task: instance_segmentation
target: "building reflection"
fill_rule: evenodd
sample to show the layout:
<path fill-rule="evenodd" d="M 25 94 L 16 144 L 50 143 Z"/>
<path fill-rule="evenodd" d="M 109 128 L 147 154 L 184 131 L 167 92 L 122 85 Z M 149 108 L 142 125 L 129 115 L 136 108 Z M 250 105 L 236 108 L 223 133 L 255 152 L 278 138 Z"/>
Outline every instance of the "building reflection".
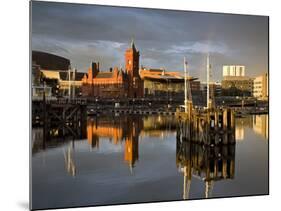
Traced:
<path fill-rule="evenodd" d="M 244 139 L 244 134 L 245 132 L 244 127 L 236 127 L 235 129 L 235 133 L 236 141 L 243 141 Z"/>
<path fill-rule="evenodd" d="M 88 119 L 87 124 L 87 139 L 89 144 L 94 148 L 99 148 L 99 139 L 102 138 L 108 138 L 115 144 L 117 144 L 122 140 L 123 136 L 123 130 L 119 124 L 112 124 L 106 119 L 99 119 L 95 118 L 97 119 Z"/>
<path fill-rule="evenodd" d="M 125 117 L 117 117 L 112 120 L 112 118 L 102 117 L 97 118 L 93 119 L 89 119 L 87 123 L 87 139 L 89 144 L 94 148 L 99 148 L 100 142 L 99 144 L 101 138 L 107 138 L 112 144 L 116 145 L 121 144 L 119 145 L 124 145 L 124 160 L 128 165 L 131 171 L 139 157 L 139 135 L 143 128 L 143 122 L 142 118 L 135 116 L 127 116 Z"/>
<path fill-rule="evenodd" d="M 245 128 L 245 127 L 249 121 L 247 121 L 248 118 L 236 118 L 235 136 L 237 142 L 240 142 L 244 140 Z M 250 123 L 251 122 L 253 121 L 250 121 Z"/>
<path fill-rule="evenodd" d="M 87 124 L 87 140 L 89 144 L 93 148 L 99 148 L 101 139 L 104 138 L 108 139 L 112 144 L 117 145 L 124 145 L 124 161 L 129 165 L 130 169 L 132 169 L 139 157 L 139 139 L 145 136 L 154 137 L 163 137 L 163 132 L 168 133 L 176 131 L 176 122 L 174 118 L 170 116 L 165 117 L 163 116 L 153 116 L 145 117 L 135 116 L 120 116 L 112 118 L 113 117 L 102 117 L 92 118 L 88 119 Z"/>
<path fill-rule="evenodd" d="M 257 116 L 253 116 L 253 128 L 254 132 L 260 135 L 266 139 L 267 141 L 268 139 L 268 115 L 255 115 Z"/>
<path fill-rule="evenodd" d="M 77 175 L 77 170 L 74 157 L 75 151 L 75 143 L 86 139 L 91 148 L 99 150 L 102 146 L 102 141 L 109 141 L 113 146 L 118 145 L 123 147 L 123 161 L 128 165 L 131 172 L 139 159 L 139 140 L 143 137 L 163 137 L 163 133 L 167 134 L 176 132 L 176 127 L 175 120 L 170 116 L 151 116 L 147 117 L 134 115 L 129 115 L 127 116 L 103 116 L 92 118 L 88 118 L 86 122 L 80 123 L 84 126 L 79 128 L 79 131 L 69 125 L 68 127 L 63 127 L 59 125 L 55 125 L 35 128 L 32 129 L 32 153 L 34 154 L 48 149 L 64 146 L 63 155 L 66 172 L 72 176 Z"/>
<path fill-rule="evenodd" d="M 152 116 L 154 117 L 148 116 L 143 118 L 143 125 L 144 125 L 143 129 L 140 134 L 140 137 L 155 137 L 163 139 L 169 134 L 176 131 L 176 118 L 173 117 L 175 116 L 164 116 L 159 115 L 155 116 Z"/>
<path fill-rule="evenodd" d="M 188 199 L 191 182 L 193 177 L 197 178 L 201 180 L 205 183 L 205 197 L 207 198 L 211 197 L 212 190 L 214 185 L 216 181 L 230 179 L 234 179 L 235 169 L 235 144 L 222 145 L 210 146 L 206 146 L 189 141 L 183 140 L 177 134 L 176 153 L 176 163 L 177 167 L 182 173 L 184 177 L 183 186 L 183 199 Z"/>
<path fill-rule="evenodd" d="M 129 137 L 125 139 L 124 154 L 124 160 L 129 166 L 131 171 L 139 157 L 139 150 L 138 141 L 139 143 L 138 137 Z"/>
<path fill-rule="evenodd" d="M 247 116 L 240 118 L 236 118 L 236 124 L 235 133 L 236 141 L 243 141 L 244 139 L 245 129 L 247 128 L 251 128 L 256 134 L 260 135 L 267 140 L 268 140 L 268 116 L 267 114 L 265 115 L 255 115 Z"/>

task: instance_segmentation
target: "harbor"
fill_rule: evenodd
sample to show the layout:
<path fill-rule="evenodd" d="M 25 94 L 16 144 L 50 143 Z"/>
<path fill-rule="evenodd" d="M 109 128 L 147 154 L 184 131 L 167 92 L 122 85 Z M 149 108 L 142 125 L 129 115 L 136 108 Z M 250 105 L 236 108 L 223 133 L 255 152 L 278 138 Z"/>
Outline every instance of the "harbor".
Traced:
<path fill-rule="evenodd" d="M 184 87 L 183 96 L 178 97 L 151 97 L 104 98 L 75 96 L 71 90 L 66 97 L 52 97 L 46 96 L 45 89 L 41 98 L 33 98 L 32 103 L 32 157 L 34 182 L 33 191 L 41 194 L 34 196 L 37 208 L 45 208 L 49 200 L 57 201 L 52 205 L 59 208 L 71 203 L 78 205 L 85 203 L 89 203 L 97 205 L 170 200 L 181 200 L 237 196 L 263 193 L 268 190 L 267 182 L 258 183 L 255 181 L 269 181 L 265 170 L 262 174 L 259 170 L 260 165 L 269 168 L 266 160 L 268 153 L 268 102 L 249 97 L 235 98 L 215 96 L 211 89 L 211 82 L 207 80 L 206 93 L 201 100 L 191 91 L 192 81 L 189 75 L 186 59 L 184 57 Z M 55 188 L 50 188 L 46 192 L 46 186 L 55 187 L 59 178 L 61 187 L 68 187 L 69 193 L 63 190 L 54 192 Z M 205 73 L 210 74 L 209 64 Z M 58 179 L 51 179 L 46 183 L 48 177 L 53 177 Z M 154 193 L 148 197 L 147 192 Z M 247 171 L 251 165 L 251 172 Z M 89 193 L 95 197 L 88 197 Z M 69 201 L 74 197 L 76 201 Z"/>
<path fill-rule="evenodd" d="M 177 200 L 250 195 L 254 193 L 262 193 L 268 189 L 267 183 L 268 179 L 266 171 L 260 171 L 260 165 L 268 167 L 266 159 L 268 155 L 267 115 L 240 117 L 235 117 L 235 144 L 209 146 L 187 141 L 179 130 L 178 124 L 172 116 L 153 115 L 148 116 L 127 114 L 118 116 L 112 115 L 87 117 L 81 136 L 74 136 L 67 129 L 63 135 L 63 127 L 54 127 L 46 132 L 44 127 L 35 127 L 32 134 L 33 139 L 32 152 L 34 185 L 32 190 L 41 193 L 34 196 L 39 207 L 45 207 L 50 200 L 55 200 L 54 206 L 59 207 L 72 203 L 91 202 L 97 205 L 108 204 L 116 204 L 124 202 L 147 201 L 159 201 L 165 199 Z M 68 192 L 63 191 L 62 187 L 68 187 Z"/>
<path fill-rule="evenodd" d="M 32 138 L 31 144 L 32 160 L 32 193 L 33 206 L 39 209 L 45 209 L 52 201 L 52 208 L 59 208 L 69 206 L 100 205 L 194 199 L 256 195 L 268 193 L 268 93 L 268 73 L 250 77 L 247 74 L 245 65 L 219 65 L 223 76 L 219 80 L 213 76 L 219 71 L 214 65 L 215 61 L 213 53 L 205 52 L 200 60 L 205 67 L 195 71 L 203 73 L 200 77 L 194 74 L 194 59 L 181 55 L 176 65 L 178 70 L 170 70 L 163 67 L 153 67 L 140 64 L 140 52 L 133 37 L 128 45 L 122 50 L 125 62 L 119 66 L 110 66 L 106 69 L 102 64 L 107 62 L 100 58 L 89 63 L 86 70 L 82 71 L 73 67 L 70 59 L 44 52 L 32 51 L 32 94 L 31 98 Z"/>

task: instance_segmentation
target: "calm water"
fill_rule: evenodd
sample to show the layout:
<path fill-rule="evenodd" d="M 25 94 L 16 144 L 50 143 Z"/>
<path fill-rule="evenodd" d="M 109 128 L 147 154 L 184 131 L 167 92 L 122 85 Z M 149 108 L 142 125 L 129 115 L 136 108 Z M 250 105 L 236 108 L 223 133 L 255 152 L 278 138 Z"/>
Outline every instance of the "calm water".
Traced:
<path fill-rule="evenodd" d="M 147 117 L 135 116 L 109 117 L 105 118 L 101 117 L 89 119 L 80 131 L 73 131 L 80 137 L 74 139 L 67 129 L 63 130 L 56 128 L 49 129 L 44 132 L 43 128 L 33 128 L 32 157 L 32 207 L 35 209 L 53 207 L 98 205 L 157 201 L 236 196 L 268 193 L 268 115 L 260 115 L 236 119 L 236 127 L 235 132 L 236 146 L 209 148 L 194 144 L 183 142 L 177 138 L 176 124 L 172 117 L 156 116 Z"/>

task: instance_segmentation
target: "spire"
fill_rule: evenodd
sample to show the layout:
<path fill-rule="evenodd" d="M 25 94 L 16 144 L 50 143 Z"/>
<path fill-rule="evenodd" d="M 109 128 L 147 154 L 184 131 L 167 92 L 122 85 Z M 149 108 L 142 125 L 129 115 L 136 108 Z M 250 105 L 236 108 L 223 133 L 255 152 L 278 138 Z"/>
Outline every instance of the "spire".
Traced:
<path fill-rule="evenodd" d="M 131 48 L 134 50 L 136 50 L 134 42 L 134 37 L 132 37 L 131 42 Z"/>

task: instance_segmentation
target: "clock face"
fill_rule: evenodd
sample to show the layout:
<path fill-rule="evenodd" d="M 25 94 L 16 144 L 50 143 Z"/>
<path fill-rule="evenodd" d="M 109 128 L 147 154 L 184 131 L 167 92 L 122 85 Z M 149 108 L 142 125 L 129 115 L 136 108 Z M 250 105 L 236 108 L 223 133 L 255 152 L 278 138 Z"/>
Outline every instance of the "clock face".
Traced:
<path fill-rule="evenodd" d="M 128 60 L 128 64 L 130 65 L 131 64 L 131 60 Z"/>

